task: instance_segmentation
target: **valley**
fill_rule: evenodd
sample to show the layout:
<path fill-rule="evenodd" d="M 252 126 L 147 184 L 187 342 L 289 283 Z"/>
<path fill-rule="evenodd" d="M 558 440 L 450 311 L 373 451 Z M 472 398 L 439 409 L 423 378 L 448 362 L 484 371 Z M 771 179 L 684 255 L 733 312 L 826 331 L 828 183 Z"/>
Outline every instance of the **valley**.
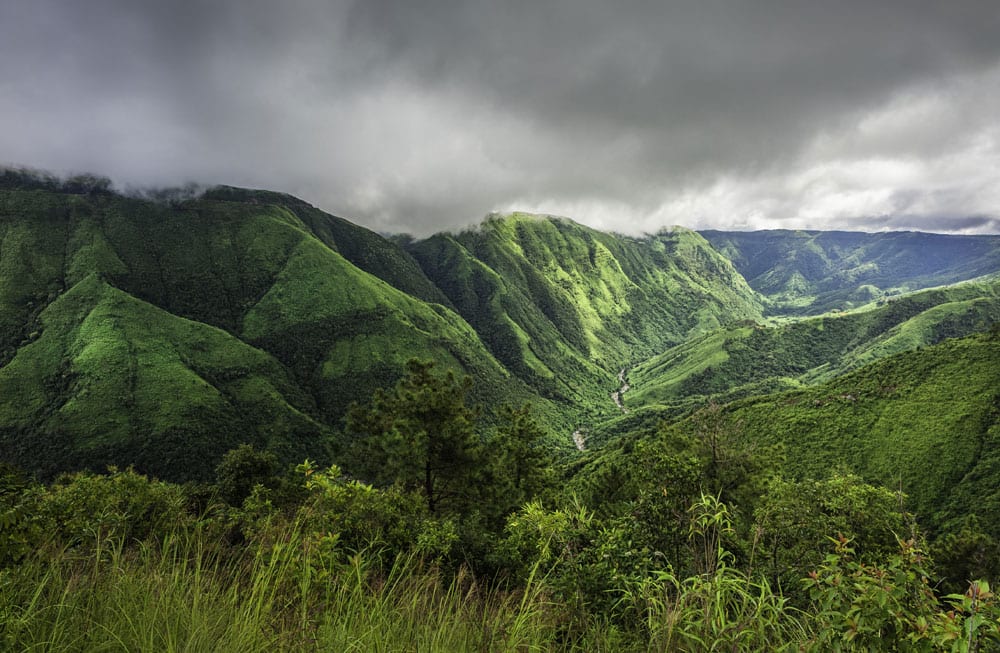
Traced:
<path fill-rule="evenodd" d="M 1000 320 L 1000 238 L 901 233 L 695 232 L 676 227 L 640 238 L 598 232 L 563 218 L 519 214 L 491 216 L 476 228 L 421 239 L 385 238 L 284 194 L 223 187 L 186 200 L 158 201 L 122 197 L 99 185 L 64 185 L 9 171 L 0 180 L 0 319 L 5 324 L 0 339 L 0 440 L 11 461 L 45 477 L 74 465 L 132 464 L 168 479 L 204 477 L 223 453 L 242 441 L 264 446 L 290 462 L 309 455 L 328 461 L 346 446 L 340 421 L 348 406 L 395 382 L 408 358 L 427 358 L 476 380 L 476 398 L 490 415 L 502 406 L 528 403 L 552 433 L 550 445 L 563 456 L 574 450 L 593 449 L 635 414 L 681 417 L 703 405 L 814 387 L 889 356 L 984 331 Z"/>
<path fill-rule="evenodd" d="M 0 587 L 0 603 L 25 614 L 9 641 L 28 642 L 48 624 L 39 595 L 43 606 L 133 591 L 106 583 L 178 579 L 141 596 L 169 596 L 198 584 L 185 565 L 223 565 L 206 585 L 240 598 L 236 585 L 284 597 L 261 611 L 279 636 L 339 642 L 322 615 L 343 614 L 352 624 L 381 609 L 371 603 L 340 605 L 343 595 L 385 606 L 433 594 L 412 604 L 489 612 L 484 634 L 500 619 L 530 625 L 541 649 L 574 650 L 600 640 L 612 650 L 647 650 L 664 626 L 693 629 L 706 611 L 729 618 L 736 606 L 771 605 L 739 641 L 780 642 L 792 649 L 828 650 L 831 634 L 855 632 L 841 618 L 893 601 L 894 591 L 924 597 L 906 612 L 865 617 L 914 638 L 941 643 L 965 626 L 945 591 L 964 592 L 969 578 L 1000 579 L 1000 363 L 1000 237 L 808 232 L 696 232 L 678 227 L 639 237 L 600 232 L 563 218 L 524 214 L 492 215 L 476 227 L 419 239 L 381 236 L 284 194 L 219 186 L 196 196 L 124 197 L 93 177 L 66 181 L 9 171 L 0 176 L 0 570 L 20 580 Z M 846 568 L 870 596 L 832 595 Z M 666 595 L 686 614 L 684 623 L 658 612 Z M 219 610 L 246 613 L 244 600 L 212 597 Z M 883 584 L 885 569 L 905 570 L 900 590 Z M 445 622 L 468 625 L 469 614 L 451 613 Z M 983 610 L 1000 616 L 1000 606 L 987 597 Z"/>
<path fill-rule="evenodd" d="M 297 2 L 0 2 L 0 465 L 0 652 L 383 653 L 1000 653 L 1000 4 L 993 2 Z"/>

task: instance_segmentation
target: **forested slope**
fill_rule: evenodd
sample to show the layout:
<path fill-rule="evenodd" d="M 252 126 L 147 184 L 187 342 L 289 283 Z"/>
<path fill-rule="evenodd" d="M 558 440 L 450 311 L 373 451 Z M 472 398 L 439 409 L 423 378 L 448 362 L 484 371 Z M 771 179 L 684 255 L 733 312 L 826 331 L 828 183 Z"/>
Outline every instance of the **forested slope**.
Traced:
<path fill-rule="evenodd" d="M 643 362 L 628 373 L 632 388 L 627 396 L 628 405 L 635 407 L 651 404 L 696 403 L 713 396 L 717 399 L 776 391 L 828 380 L 865 364 L 893 354 L 935 344 L 947 338 L 959 337 L 985 331 L 1000 320 L 1000 280 L 965 283 L 937 289 L 916 292 L 850 312 L 774 324 L 750 323 L 719 330 L 687 341 Z"/>
<path fill-rule="evenodd" d="M 823 478 L 838 468 L 857 472 L 870 482 L 905 491 L 923 524 L 937 528 L 976 513 L 995 536 L 1000 536 L 1000 500 L 996 488 L 1000 487 L 1000 466 L 997 461 L 1000 432 L 1000 337 L 995 329 L 991 334 L 980 334 L 889 357 L 828 382 L 806 390 L 746 399 L 724 407 L 725 421 L 747 442 L 782 445 L 785 472 L 797 478 Z"/>
<path fill-rule="evenodd" d="M 679 229 L 640 239 L 601 233 L 565 219 L 521 214 L 491 217 L 477 228 L 456 234 L 442 234 L 410 244 L 407 248 L 459 312 L 473 325 L 497 358 L 544 394 L 603 406 L 619 369 L 692 336 L 735 321 L 760 317 L 759 299 L 727 260 L 717 254 L 697 233 Z"/>
<path fill-rule="evenodd" d="M 428 358 L 483 380 L 484 396 L 493 405 L 537 398 L 493 358 L 467 323 L 445 306 L 420 299 L 443 299 L 406 254 L 387 240 L 281 195 L 224 190 L 181 202 L 157 202 L 123 197 L 100 188 L 44 184 L 15 184 L 9 180 L 0 195 L 0 385 L 4 387 L 0 423 L 6 460 L 47 473 L 64 468 L 132 463 L 166 478 L 205 477 L 223 451 L 242 441 L 273 447 L 288 459 L 325 455 L 338 445 L 331 436 L 348 404 L 396 381 L 409 358 Z M 367 269 L 386 272 L 388 283 L 353 264 L 339 252 L 342 248 Z"/>
<path fill-rule="evenodd" d="M 864 233 L 858 232 L 773 230 L 749 232 L 709 231 L 700 232 L 719 251 L 729 258 L 754 289 L 768 298 L 768 308 L 775 313 L 814 314 L 861 305 L 878 298 L 929 287 L 955 283 L 995 272 L 1000 268 L 1000 236 L 967 236 L 909 232 Z"/>

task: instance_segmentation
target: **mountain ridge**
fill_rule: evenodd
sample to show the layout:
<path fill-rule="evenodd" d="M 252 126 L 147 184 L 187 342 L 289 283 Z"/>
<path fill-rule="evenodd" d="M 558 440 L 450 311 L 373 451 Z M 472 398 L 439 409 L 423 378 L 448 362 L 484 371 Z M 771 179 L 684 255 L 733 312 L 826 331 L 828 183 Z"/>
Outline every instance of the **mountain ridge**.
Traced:
<path fill-rule="evenodd" d="M 768 297 L 770 311 L 775 314 L 816 314 L 835 309 L 848 309 L 876 299 L 915 290 L 967 280 L 994 272 L 1000 267 L 1000 235 L 967 236 L 909 231 L 869 233 L 865 232 L 769 230 L 753 232 L 731 232 L 705 229 L 702 234 L 721 252 L 728 256 L 754 289 Z"/>
<path fill-rule="evenodd" d="M 574 380 L 582 370 L 597 368 L 609 374 L 669 342 L 678 342 L 695 330 L 718 326 L 721 321 L 760 315 L 756 298 L 732 267 L 720 257 L 694 232 L 663 234 L 642 240 L 605 234 L 563 218 L 516 213 L 505 217 L 493 216 L 475 228 L 452 234 L 441 234 L 408 244 L 409 251 L 462 315 L 484 335 L 484 340 L 498 358 L 528 378 L 561 375 Z M 557 352 L 546 348 L 546 343 L 564 343 Z"/>
<path fill-rule="evenodd" d="M 100 179 L 20 179 L 9 171 L 0 175 L 0 383 L 7 395 L 0 405 L 0 443 L 5 458 L 45 477 L 78 464 L 90 468 L 134 463 L 164 478 L 205 478 L 223 451 L 245 441 L 277 451 L 288 462 L 310 456 L 333 460 L 344 445 L 339 421 L 349 405 L 395 383 L 410 358 L 436 359 L 440 367 L 475 377 L 475 399 L 492 412 L 504 404 L 530 404 L 552 433 L 549 445 L 567 453 L 575 450 L 571 435 L 622 415 L 611 394 L 619 389 L 622 368 L 636 368 L 625 408 L 657 400 L 649 372 L 667 352 L 718 339 L 703 360 L 713 360 L 746 335 L 761 341 L 742 350 L 745 369 L 771 369 L 758 355 L 778 355 L 803 332 L 837 332 L 854 317 L 821 329 L 768 316 L 777 300 L 757 292 L 723 252 L 737 244 L 716 245 L 699 232 L 677 227 L 638 238 L 601 232 L 565 219 L 519 213 L 489 218 L 475 228 L 418 239 L 382 236 L 282 193 L 227 187 L 210 188 L 199 195 L 165 193 L 153 199 L 121 196 Z M 853 353 L 857 364 L 937 339 L 984 329 L 995 316 L 993 286 L 984 281 L 981 289 L 935 291 L 949 302 L 893 297 L 883 288 L 862 292 L 886 316 L 883 327 L 865 327 L 873 348 Z M 818 267 L 810 288 L 784 299 L 813 310 L 840 292 Z M 733 376 L 723 390 L 771 391 L 767 378 Z M 994 258 L 986 250 L 972 266 L 942 265 L 944 278 L 981 269 Z M 898 251 L 886 245 L 852 261 L 867 265 L 878 252 L 899 257 Z M 774 267 L 784 274 L 788 260 L 775 256 Z M 709 395 L 687 392 L 685 400 L 702 401 Z M 822 347 L 837 349 L 848 342 L 834 339 Z M 806 366 L 795 374 L 828 375 Z M 758 332 L 758 325 L 785 329 Z"/>

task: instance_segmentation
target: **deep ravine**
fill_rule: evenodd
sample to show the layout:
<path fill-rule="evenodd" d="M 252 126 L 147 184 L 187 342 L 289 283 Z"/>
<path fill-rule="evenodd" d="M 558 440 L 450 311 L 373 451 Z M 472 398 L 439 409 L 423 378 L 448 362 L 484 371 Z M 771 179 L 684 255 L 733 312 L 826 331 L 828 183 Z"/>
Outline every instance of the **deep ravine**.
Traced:
<path fill-rule="evenodd" d="M 625 378 L 626 368 L 622 368 L 619 373 L 618 377 L 621 384 L 618 390 L 614 392 L 610 395 L 616 406 L 624 413 L 628 413 L 629 409 L 624 406 L 622 401 L 624 393 L 628 391 L 631 388 Z"/>
<path fill-rule="evenodd" d="M 612 400 L 621 412 L 627 414 L 630 410 L 623 405 L 622 399 L 625 392 L 631 388 L 625 377 L 627 368 L 622 368 L 618 374 L 618 378 L 621 385 L 618 390 L 609 394 Z M 586 451 L 586 439 L 583 429 L 577 429 L 572 434 L 572 439 L 576 448 L 580 451 Z"/>

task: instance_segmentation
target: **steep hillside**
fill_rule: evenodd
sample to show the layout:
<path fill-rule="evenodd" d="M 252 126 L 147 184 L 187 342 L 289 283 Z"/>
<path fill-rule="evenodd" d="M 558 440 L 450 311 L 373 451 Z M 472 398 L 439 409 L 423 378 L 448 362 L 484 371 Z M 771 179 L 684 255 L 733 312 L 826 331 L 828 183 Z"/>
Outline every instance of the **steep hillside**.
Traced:
<path fill-rule="evenodd" d="M 206 192 L 201 198 L 256 204 L 274 204 L 291 210 L 310 230 L 313 235 L 354 265 L 400 290 L 417 298 L 430 303 L 448 304 L 448 300 L 427 278 L 413 259 L 398 245 L 375 233 L 341 218 L 326 213 L 293 196 L 267 191 L 225 187 L 216 187 Z"/>
<path fill-rule="evenodd" d="M 607 394 L 616 387 L 617 370 L 688 337 L 736 320 L 760 317 L 760 308 L 755 295 L 732 266 L 694 232 L 679 229 L 639 239 L 598 232 L 564 219 L 516 214 L 488 219 L 479 228 L 456 234 L 442 234 L 410 244 L 408 249 L 460 314 L 474 326 L 495 356 L 519 376 L 546 395 L 594 405 L 608 405 Z"/>
<path fill-rule="evenodd" d="M 721 398 L 766 393 L 827 380 L 879 358 L 937 343 L 946 338 L 963 336 L 985 331 L 1000 320 L 1000 281 L 967 283 L 909 294 L 855 312 L 805 319 L 768 327 L 758 324 L 748 324 L 720 330 L 690 340 L 644 362 L 628 372 L 632 388 L 626 396 L 628 405 L 702 403 L 710 396 Z"/>
<path fill-rule="evenodd" d="M 716 249 L 729 258 L 754 289 L 770 299 L 768 309 L 774 313 L 799 314 L 816 314 L 830 310 L 851 308 L 885 296 L 972 279 L 1000 270 L 1000 236 L 961 236 L 908 232 L 864 233 L 773 230 L 752 232 L 705 231 L 701 233 Z"/>
<path fill-rule="evenodd" d="M 170 478 L 203 477 L 221 453 L 238 442 L 258 442 L 284 453 L 286 459 L 323 456 L 347 404 L 395 382 L 410 357 L 430 358 L 478 378 L 482 399 L 493 405 L 536 397 L 493 358 L 464 320 L 442 304 L 422 300 L 445 300 L 404 251 L 386 240 L 281 195 L 220 189 L 201 198 L 174 203 L 129 199 L 92 186 L 79 189 L 58 184 L 17 186 L 8 179 L 0 194 L 0 376 L 0 429 L 5 457 L 36 472 L 134 461 L 147 471 Z M 384 272 L 389 283 L 360 268 Z"/>
<path fill-rule="evenodd" d="M 203 193 L 143 199 L 113 193 L 106 180 L 90 177 L 62 180 L 0 171 L 0 458 L 47 477 L 63 469 L 133 463 L 146 472 L 173 479 L 207 478 L 223 452 L 244 441 L 272 449 L 288 462 L 305 457 L 336 459 L 345 408 L 396 382 L 409 358 L 429 359 L 474 378 L 476 398 L 489 411 L 504 404 L 529 403 L 563 448 L 571 448 L 573 429 L 592 427 L 606 438 L 635 429 L 650 431 L 659 415 L 677 416 L 710 397 L 729 399 L 821 382 L 886 355 L 985 329 L 1000 318 L 1000 281 L 984 281 L 885 299 L 869 310 L 762 327 L 761 299 L 732 264 L 697 233 L 677 228 L 640 239 L 598 232 L 567 220 L 518 214 L 490 218 L 476 229 L 419 240 L 388 239 L 281 193 L 221 187 Z M 894 289 L 906 288 L 908 269 L 919 280 L 985 271 L 994 261 L 989 239 L 945 241 L 971 256 L 913 267 L 919 256 L 891 238 L 879 248 L 813 234 L 806 249 L 830 264 L 814 273 L 818 289 L 837 260 L 896 260 Z M 629 369 L 626 406 L 646 409 L 624 416 L 610 396 L 624 367 Z M 738 251 L 736 239 L 718 246 L 752 267 L 777 250 Z"/>
<path fill-rule="evenodd" d="M 802 477 L 822 478 L 840 465 L 888 487 L 900 487 L 911 497 L 911 507 L 928 520 L 923 522 L 936 527 L 964 517 L 968 511 L 977 514 L 995 535 L 1000 533 L 1000 501 L 997 459 L 1000 440 L 1000 338 L 996 332 L 948 341 L 916 352 L 905 352 L 865 367 L 813 389 L 732 403 L 724 413 L 747 441 L 779 443 L 784 446 L 788 471 Z"/>
<path fill-rule="evenodd" d="M 0 372 L 0 444 L 5 460 L 46 476 L 71 468 L 99 468 L 112 463 L 129 463 L 171 478 L 207 478 L 222 453 L 244 441 L 272 449 L 285 457 L 309 454 L 323 456 L 332 444 L 330 428 L 320 422 L 316 403 L 272 356 L 246 344 L 220 329 L 172 315 L 107 284 L 92 273 L 60 295 L 40 313 L 35 334 Z"/>
<path fill-rule="evenodd" d="M 834 473 L 853 472 L 874 483 L 907 493 L 907 509 L 916 512 L 922 525 L 939 531 L 953 529 L 970 514 L 975 514 L 987 532 L 1000 537 L 1000 383 L 1000 328 L 988 333 L 947 341 L 915 351 L 901 353 L 865 366 L 843 376 L 809 388 L 742 399 L 722 406 L 713 415 L 710 429 L 695 417 L 678 418 L 661 409 L 641 409 L 615 419 L 610 430 L 630 434 L 623 438 L 594 438 L 608 443 L 582 456 L 575 484 L 586 486 L 595 474 L 608 474 L 625 459 L 634 460 L 638 441 L 657 441 L 666 434 L 661 417 L 668 417 L 669 431 L 682 433 L 694 439 L 714 437 L 741 451 L 767 451 L 776 444 L 783 455 L 769 457 L 786 479 L 827 479 Z"/>

